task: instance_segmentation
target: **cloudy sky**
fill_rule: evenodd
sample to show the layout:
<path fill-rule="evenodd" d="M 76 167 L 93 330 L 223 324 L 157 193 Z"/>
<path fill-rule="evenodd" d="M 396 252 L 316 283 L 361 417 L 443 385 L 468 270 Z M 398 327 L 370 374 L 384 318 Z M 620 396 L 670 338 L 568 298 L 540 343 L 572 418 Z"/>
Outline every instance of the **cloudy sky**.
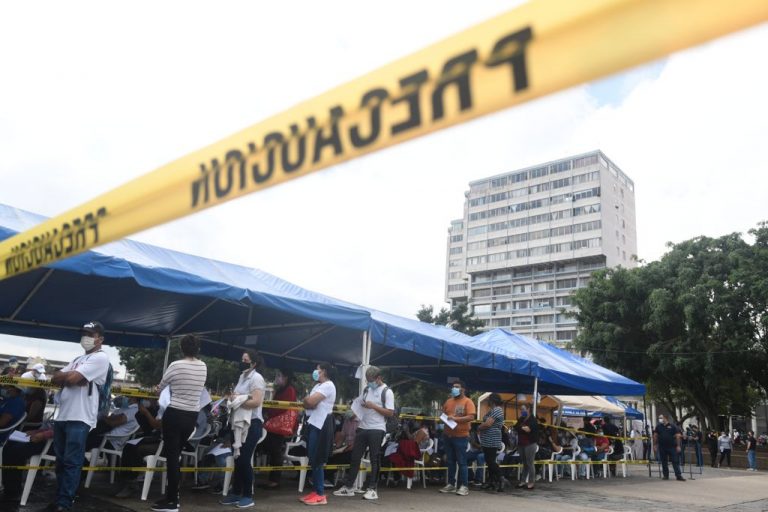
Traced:
<path fill-rule="evenodd" d="M 639 256 L 649 261 L 660 258 L 668 241 L 747 230 L 768 217 L 768 168 L 763 161 L 768 125 L 768 73 L 764 52 L 768 45 L 768 26 L 762 25 L 595 83 L 587 84 L 314 174 L 134 236 L 138 240 L 265 270 L 309 289 L 404 316 L 412 316 L 422 303 L 443 306 L 446 231 L 451 219 L 461 217 L 465 189 L 472 180 L 599 147 L 635 181 Z M 451 34 L 513 7 L 520 2 L 389 1 L 384 10 L 365 2 L 204 2 L 118 2 L 6 2 L 0 9 L 0 203 L 53 216 L 170 161 Z M 0 352 L 68 359 L 80 351 L 74 344 L 0 337 Z"/>

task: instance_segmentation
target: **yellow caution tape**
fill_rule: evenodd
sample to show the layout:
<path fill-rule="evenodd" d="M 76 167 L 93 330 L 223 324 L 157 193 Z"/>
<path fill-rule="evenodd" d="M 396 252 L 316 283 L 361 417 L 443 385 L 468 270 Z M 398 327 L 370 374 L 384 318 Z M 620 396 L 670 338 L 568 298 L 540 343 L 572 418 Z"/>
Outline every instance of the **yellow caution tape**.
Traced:
<path fill-rule="evenodd" d="M 699 0 L 534 0 L 327 92 L 209 146 L 181 158 L 0 243 L 0 279 L 25 272 L 143 230 L 334 165 L 460 123 L 647 62 L 767 20 L 768 4 L 765 0 L 703 1 Z"/>
<path fill-rule="evenodd" d="M 601 464 L 641 464 L 646 465 L 651 461 L 645 460 L 637 460 L 577 461 L 565 461 L 535 460 L 534 465 L 553 465 L 574 464 L 578 465 Z M 88 466 L 82 466 L 82 471 L 151 472 L 166 472 L 166 466 L 150 468 L 144 466 L 132 467 Z M 287 471 L 311 471 L 311 466 L 253 466 L 254 471 L 258 472 Z M 379 472 L 420 471 L 446 471 L 448 467 L 432 467 L 416 466 L 414 467 L 380 467 Z M 183 467 L 179 470 L 184 473 L 207 472 L 232 472 L 234 467 Z M 0 469 L 17 470 L 49 470 L 55 466 L 26 466 L 0 465 Z M 325 470 L 349 469 L 350 464 L 329 464 L 324 466 Z M 497 464 L 501 468 L 513 468 L 522 467 L 522 464 Z M 370 471 L 370 467 L 361 466 L 359 471 Z M 485 469 L 488 465 L 479 465 L 477 469 Z"/>

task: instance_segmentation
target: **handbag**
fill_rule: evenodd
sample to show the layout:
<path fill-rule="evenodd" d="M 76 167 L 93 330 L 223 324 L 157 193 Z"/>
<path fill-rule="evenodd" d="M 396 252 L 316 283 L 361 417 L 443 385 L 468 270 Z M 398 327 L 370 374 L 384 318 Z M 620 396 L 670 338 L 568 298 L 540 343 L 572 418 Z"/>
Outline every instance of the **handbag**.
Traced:
<path fill-rule="evenodd" d="M 298 421 L 299 411 L 295 410 L 288 410 L 281 414 L 268 418 L 264 424 L 266 431 L 275 435 L 283 437 L 288 437 L 294 434 Z"/>

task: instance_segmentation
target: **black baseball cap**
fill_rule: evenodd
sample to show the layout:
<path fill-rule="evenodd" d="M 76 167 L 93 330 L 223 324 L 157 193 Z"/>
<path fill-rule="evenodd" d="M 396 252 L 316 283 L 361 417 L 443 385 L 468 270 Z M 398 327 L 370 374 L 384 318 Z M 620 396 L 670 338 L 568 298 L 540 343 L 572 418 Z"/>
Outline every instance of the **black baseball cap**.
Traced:
<path fill-rule="evenodd" d="M 103 337 L 104 333 L 104 327 L 100 322 L 96 321 L 92 321 L 83 325 L 81 332 L 94 333 L 98 335 Z"/>

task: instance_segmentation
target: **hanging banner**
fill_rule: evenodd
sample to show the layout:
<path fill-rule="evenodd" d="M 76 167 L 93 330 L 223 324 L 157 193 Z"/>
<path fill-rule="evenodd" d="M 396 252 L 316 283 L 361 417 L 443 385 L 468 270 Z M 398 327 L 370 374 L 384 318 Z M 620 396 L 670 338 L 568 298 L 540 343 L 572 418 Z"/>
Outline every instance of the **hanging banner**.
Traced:
<path fill-rule="evenodd" d="M 768 0 L 705 1 L 693 0 L 535 0 L 381 68 L 162 167 L 0 243 L 0 279 L 13 276 L 146 229 L 325 168 L 344 161 L 659 58 L 677 51 L 768 20 Z"/>

